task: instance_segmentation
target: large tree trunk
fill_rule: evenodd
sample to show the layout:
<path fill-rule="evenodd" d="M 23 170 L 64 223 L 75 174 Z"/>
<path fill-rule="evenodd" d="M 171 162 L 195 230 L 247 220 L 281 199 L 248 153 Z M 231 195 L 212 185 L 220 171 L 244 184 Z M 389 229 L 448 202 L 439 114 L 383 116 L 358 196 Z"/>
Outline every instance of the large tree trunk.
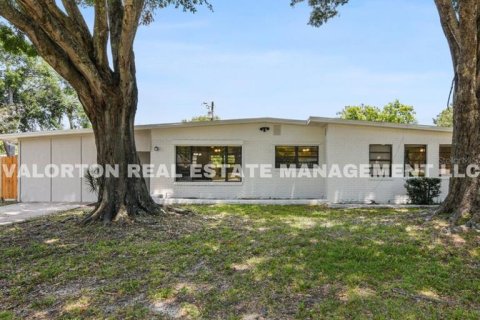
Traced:
<path fill-rule="evenodd" d="M 85 222 L 100 221 L 108 222 L 130 219 L 140 212 L 153 213 L 158 213 L 160 208 L 150 196 L 143 176 L 129 175 L 129 166 L 141 165 L 136 150 L 134 132 L 134 120 L 137 101 L 135 88 L 133 94 L 123 94 L 119 88 L 115 88 L 110 92 L 101 92 L 95 100 L 97 104 L 93 109 L 98 110 L 91 118 L 97 149 L 97 163 L 105 168 L 108 164 L 113 168 L 118 167 L 118 177 L 104 175 L 100 180 L 98 204 L 94 211 L 86 218 Z"/>
<path fill-rule="evenodd" d="M 90 2 L 94 9 L 93 30 L 90 29 L 81 12 L 78 1 L 61 1 L 62 7 L 58 6 L 58 1 L 14 0 L 8 1 L 0 0 L 0 15 L 28 36 L 37 51 L 76 91 L 94 130 L 97 148 L 98 164 L 104 166 L 109 165 L 119 167 L 119 176 L 106 176 L 101 179 L 98 204 L 95 210 L 86 218 L 85 222 L 100 221 L 113 221 L 130 218 L 142 211 L 150 213 L 161 211 L 150 196 L 143 177 L 128 176 L 128 165 L 139 165 L 134 138 L 134 122 L 138 96 L 135 73 L 135 61 L 133 46 L 136 33 L 145 8 L 145 0 L 101 0 Z M 195 5 L 205 3 L 201 1 L 189 1 L 179 4 L 189 11 L 195 11 Z"/>
<path fill-rule="evenodd" d="M 470 215 L 471 219 L 467 224 L 472 226 L 479 222 L 480 215 L 480 198 L 479 193 L 480 181 L 478 177 L 468 177 L 469 165 L 480 165 L 480 78 L 479 74 L 480 64 L 479 56 L 480 52 L 479 40 L 480 20 L 480 8 L 475 0 L 465 0 L 460 2 L 458 15 L 454 12 L 451 0 L 436 0 L 443 28 L 450 46 L 455 75 L 454 113 L 452 151 L 452 164 L 458 168 L 457 173 L 466 177 L 459 176 L 450 178 L 449 193 L 438 211 L 440 213 L 450 213 L 452 226 L 456 224 L 461 217 Z"/>

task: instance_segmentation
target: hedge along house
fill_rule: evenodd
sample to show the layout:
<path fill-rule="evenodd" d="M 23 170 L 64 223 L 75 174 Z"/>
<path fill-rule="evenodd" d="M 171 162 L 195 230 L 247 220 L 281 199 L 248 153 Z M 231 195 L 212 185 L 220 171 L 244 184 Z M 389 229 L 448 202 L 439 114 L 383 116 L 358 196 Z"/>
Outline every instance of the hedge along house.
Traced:
<path fill-rule="evenodd" d="M 428 170 L 420 170 L 422 174 L 433 177 L 442 176 L 442 194 L 438 200 L 442 200 L 447 191 L 452 133 L 451 129 L 432 126 L 383 123 L 312 117 L 306 121 L 269 118 L 261 118 L 136 126 L 137 150 L 143 164 L 153 164 L 152 176 L 146 179 L 153 198 L 224 199 L 314 199 L 334 203 L 408 203 L 404 184 L 409 174 L 393 175 L 393 166 L 418 165 L 427 165 Z M 75 170 L 73 176 L 31 176 L 33 171 L 41 172 L 49 171 L 52 165 L 91 165 L 96 163 L 96 150 L 92 130 L 68 130 L 58 131 L 1 135 L 0 139 L 18 142 L 20 168 L 28 167 L 28 173 L 20 169 L 18 180 L 18 200 L 24 202 L 94 202 L 97 196 L 90 191 L 80 170 Z M 370 169 L 365 176 L 355 175 L 355 169 L 366 164 L 386 165 L 387 170 Z M 317 166 L 326 168 L 327 175 L 305 175 L 301 168 L 313 168 Z M 205 164 L 216 168 L 214 177 L 203 169 L 196 170 L 191 167 L 202 168 Z M 242 166 L 242 177 L 234 168 Z M 339 168 L 332 176 L 331 171 L 335 166 Z M 287 171 L 282 171 L 285 165 L 291 168 Z"/>

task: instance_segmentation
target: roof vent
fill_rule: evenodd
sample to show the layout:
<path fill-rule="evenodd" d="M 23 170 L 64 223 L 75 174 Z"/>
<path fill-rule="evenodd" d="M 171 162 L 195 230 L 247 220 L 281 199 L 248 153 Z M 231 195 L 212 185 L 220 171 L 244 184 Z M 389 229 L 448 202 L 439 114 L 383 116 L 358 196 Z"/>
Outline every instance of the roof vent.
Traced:
<path fill-rule="evenodd" d="M 273 135 L 277 136 L 281 135 L 282 128 L 281 125 L 274 125 L 273 128 Z"/>

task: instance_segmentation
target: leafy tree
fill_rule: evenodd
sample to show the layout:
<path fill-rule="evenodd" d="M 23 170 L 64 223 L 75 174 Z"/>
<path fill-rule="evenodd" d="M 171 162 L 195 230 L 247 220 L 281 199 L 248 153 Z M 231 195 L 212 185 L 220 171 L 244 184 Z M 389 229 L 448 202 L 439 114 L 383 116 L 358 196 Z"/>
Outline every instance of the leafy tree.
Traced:
<path fill-rule="evenodd" d="M 446 37 L 452 57 L 454 76 L 453 116 L 453 132 L 452 151 L 453 165 L 457 166 L 458 174 L 466 174 L 467 168 L 471 165 L 480 165 L 480 95 L 477 94 L 480 90 L 480 63 L 480 29 L 479 25 L 480 17 L 480 8 L 477 0 L 434 0 L 439 16 L 442 28 Z M 465 177 L 458 176 L 450 178 L 449 193 L 436 213 L 451 213 L 451 222 L 454 226 L 462 216 L 470 214 L 472 218 L 467 222 L 467 226 L 476 226 L 480 221 L 480 177 Z M 321 26 L 330 19 L 338 15 L 339 8 L 350 1 L 346 0 L 291 0 L 291 5 L 306 2 L 312 9 L 310 24 L 317 27 Z"/>
<path fill-rule="evenodd" d="M 358 106 L 346 106 L 341 112 L 337 113 L 342 119 L 352 120 L 375 121 L 380 121 L 381 110 L 374 106 L 366 105 L 362 105 Z"/>
<path fill-rule="evenodd" d="M 0 118 L 2 122 L 0 126 L 0 133 L 11 133 L 20 131 L 25 132 L 30 131 L 59 129 L 63 128 L 63 119 L 68 118 L 71 129 L 88 126 L 88 120 L 82 112 L 81 106 L 74 90 L 45 63 L 38 57 L 32 57 L 20 51 L 7 52 L 0 39 Z"/>
<path fill-rule="evenodd" d="M 384 109 L 379 109 L 378 107 L 366 105 L 354 106 L 347 106 L 340 112 L 338 114 L 342 119 L 370 121 L 410 124 L 416 123 L 415 112 L 413 106 L 405 105 L 400 103 L 398 99 L 393 102 L 389 103 L 382 108 Z"/>
<path fill-rule="evenodd" d="M 433 119 L 434 124 L 441 127 L 453 127 L 453 108 L 454 107 L 450 106 L 445 109 Z"/>
<path fill-rule="evenodd" d="M 381 115 L 381 121 L 385 122 L 398 123 L 409 124 L 413 124 L 417 122 L 416 120 L 415 113 L 413 106 L 405 105 L 400 103 L 399 100 L 395 100 L 395 101 L 387 104 L 383 109 Z"/>
<path fill-rule="evenodd" d="M 133 45 L 138 28 L 141 23 L 147 24 L 153 21 L 155 10 L 171 5 L 189 12 L 195 12 L 200 5 L 211 5 L 205 0 L 61 0 L 62 8 L 58 7 L 61 1 L 34 0 L 0 0 L 0 15 L 29 38 L 37 53 L 61 75 L 76 91 L 93 128 L 96 141 L 98 165 L 117 165 L 120 173 L 118 177 L 104 177 L 100 183 L 98 205 L 84 222 L 101 221 L 109 222 L 128 219 L 143 211 L 153 213 L 160 211 L 160 207 L 154 202 L 149 193 L 143 177 L 128 177 L 128 165 L 140 165 L 134 139 L 134 125 L 138 96 Z M 93 30 L 90 29 L 78 5 L 93 6 Z"/>

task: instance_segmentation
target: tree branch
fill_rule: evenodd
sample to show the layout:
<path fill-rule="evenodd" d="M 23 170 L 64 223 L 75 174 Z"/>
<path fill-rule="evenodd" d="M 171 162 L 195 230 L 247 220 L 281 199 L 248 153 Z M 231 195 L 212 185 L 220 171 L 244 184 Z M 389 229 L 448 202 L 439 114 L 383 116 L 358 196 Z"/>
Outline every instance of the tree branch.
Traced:
<path fill-rule="evenodd" d="M 49 38 L 59 46 L 67 54 L 69 58 L 75 65 L 78 70 L 95 90 L 100 91 L 105 91 L 104 85 L 106 83 L 101 81 L 101 77 L 95 64 L 88 53 L 88 48 L 86 48 L 74 37 L 63 29 L 61 24 L 52 14 L 45 5 L 45 1 L 35 0 L 16 0 L 23 9 L 22 12 L 47 34 Z M 106 81 L 111 80 L 107 78 Z"/>
<path fill-rule="evenodd" d="M 455 72 L 459 61 L 461 46 L 461 36 L 460 32 L 459 23 L 452 0 L 435 0 L 436 7 L 439 13 L 441 24 L 449 45 L 452 57 Z"/>
<path fill-rule="evenodd" d="M 92 48 L 91 38 L 91 34 L 89 29 L 79 9 L 75 0 L 62 0 L 63 5 L 68 15 L 72 20 L 74 25 L 78 28 L 80 34 L 87 47 Z"/>
<path fill-rule="evenodd" d="M 95 17 L 94 22 L 94 31 L 93 35 L 94 51 L 94 56 L 97 64 L 103 72 L 110 70 L 109 69 L 107 52 L 107 48 L 109 31 L 107 16 L 107 9 L 106 0 L 98 0 L 94 2 Z"/>
<path fill-rule="evenodd" d="M 0 10 L 1 16 L 5 17 L 8 21 L 27 35 L 41 56 L 66 80 L 74 87 L 85 106 L 91 105 L 92 101 L 89 87 L 86 81 L 80 72 L 76 69 L 66 53 L 30 18 L 19 11 L 7 0 L 0 0 Z M 87 113 L 91 110 L 86 109 Z"/>
<path fill-rule="evenodd" d="M 134 71 L 134 61 L 133 44 L 138 27 L 142 11 L 144 7 L 144 0 L 124 0 L 124 9 L 120 40 L 118 44 L 118 63 L 119 67 L 120 81 L 127 85 L 131 83 L 132 78 Z M 133 88 L 128 88 L 129 92 Z"/>
<path fill-rule="evenodd" d="M 108 2 L 108 11 L 110 30 L 110 40 L 112 56 L 112 63 L 115 73 L 119 72 L 118 54 L 119 46 L 122 30 L 122 23 L 123 19 L 124 11 L 122 0 L 112 0 Z"/>
<path fill-rule="evenodd" d="M 480 6 L 477 5 L 477 16 L 476 20 L 477 24 L 477 70 L 477 94 L 479 101 L 480 99 Z"/>

